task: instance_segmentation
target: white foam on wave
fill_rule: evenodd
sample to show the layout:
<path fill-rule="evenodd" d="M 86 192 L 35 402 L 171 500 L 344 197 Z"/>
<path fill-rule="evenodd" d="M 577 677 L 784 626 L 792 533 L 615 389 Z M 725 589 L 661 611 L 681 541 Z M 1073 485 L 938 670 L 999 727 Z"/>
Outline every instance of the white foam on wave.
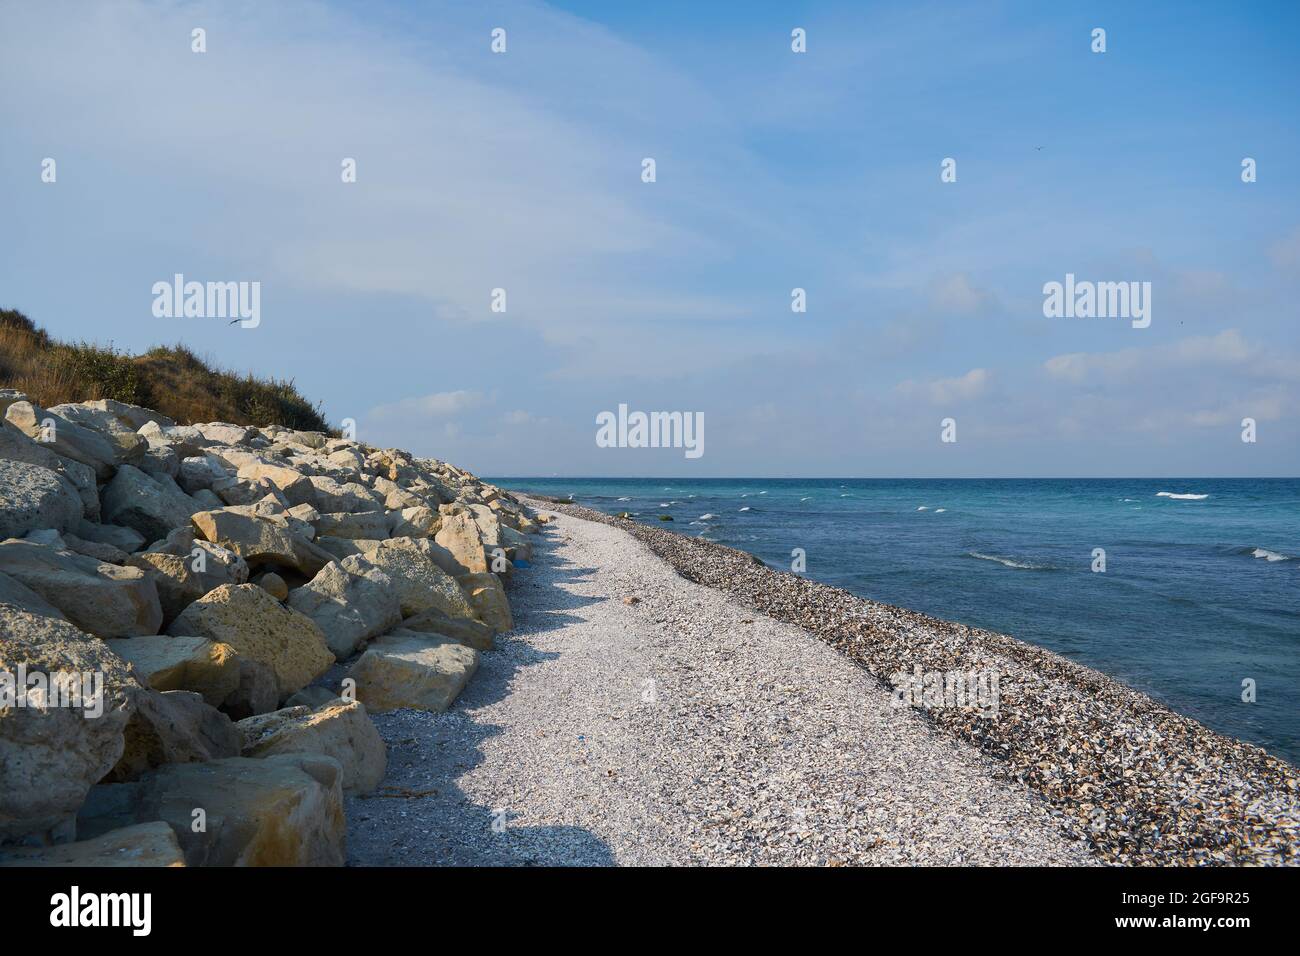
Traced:
<path fill-rule="evenodd" d="M 977 552 L 967 552 L 968 556 L 973 558 L 995 562 L 1012 569 L 1036 570 L 1050 570 L 1049 566 L 1018 561 L 993 555 L 989 555 Z"/>
<path fill-rule="evenodd" d="M 934 512 L 937 514 L 946 512 L 946 508 L 939 508 Z"/>
<path fill-rule="evenodd" d="M 750 506 L 744 506 L 739 509 L 740 512 L 744 512 L 749 511 L 751 510 Z"/>
<path fill-rule="evenodd" d="M 919 506 L 916 510 L 919 512 L 929 510 L 927 506 Z"/>
<path fill-rule="evenodd" d="M 811 500 L 811 497 L 802 497 L 799 501 L 804 501 Z"/>
<path fill-rule="evenodd" d="M 1165 497 L 1174 500 L 1203 500 L 1208 498 L 1210 494 L 1182 493 L 1175 493 L 1164 491 L 1155 493 L 1157 497 Z"/>
<path fill-rule="evenodd" d="M 1292 560 L 1289 556 L 1261 548 L 1257 548 L 1252 551 L 1252 557 L 1266 560 L 1272 562 Z"/>
<path fill-rule="evenodd" d="M 632 499 L 629 497 L 620 497 L 616 500 L 622 502 L 630 501 Z"/>
<path fill-rule="evenodd" d="M 699 517 L 699 520 L 703 521 L 710 520 L 716 517 L 711 513 L 705 513 Z"/>

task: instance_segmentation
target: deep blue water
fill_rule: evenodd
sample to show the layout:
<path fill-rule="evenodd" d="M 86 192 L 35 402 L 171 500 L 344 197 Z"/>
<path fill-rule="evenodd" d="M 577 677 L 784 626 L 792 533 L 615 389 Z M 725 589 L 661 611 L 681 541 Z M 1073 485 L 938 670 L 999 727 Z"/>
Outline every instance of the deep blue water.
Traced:
<path fill-rule="evenodd" d="M 805 549 L 807 576 L 877 600 L 1013 635 L 1099 669 L 1226 734 L 1254 742 L 1300 765 L 1300 479 L 857 480 L 849 479 L 593 479 L 493 478 L 505 488 L 574 497 L 582 505 L 612 513 L 631 511 L 639 520 L 750 551 L 774 567 L 790 569 L 792 548 Z M 1094 547 L 1106 549 L 1106 572 L 1092 572 Z M 1256 681 L 1257 702 L 1242 702 L 1242 681 Z M 1207 495 L 1195 500 L 1164 497 L 1160 493 Z M 674 522 L 660 525 L 659 514 L 672 514 Z"/>

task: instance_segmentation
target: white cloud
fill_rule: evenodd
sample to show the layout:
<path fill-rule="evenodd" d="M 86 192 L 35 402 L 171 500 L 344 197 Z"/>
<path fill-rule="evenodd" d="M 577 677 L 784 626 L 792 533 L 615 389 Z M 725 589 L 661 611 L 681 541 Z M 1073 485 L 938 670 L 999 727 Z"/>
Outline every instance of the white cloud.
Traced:
<path fill-rule="evenodd" d="M 378 421 L 400 418 L 444 418 L 483 405 L 488 398 L 483 392 L 470 390 L 458 390 L 408 398 L 377 406 L 370 411 L 369 418 Z"/>
<path fill-rule="evenodd" d="M 503 415 L 501 420 L 504 424 L 512 426 L 535 425 L 544 424 L 550 420 L 546 418 L 540 417 L 529 411 L 516 409 L 508 412 Z"/>
<path fill-rule="evenodd" d="M 938 406 L 973 400 L 984 394 L 989 384 L 990 373 L 985 368 L 975 368 L 958 377 L 932 380 L 928 382 L 906 381 L 898 386 L 898 392 L 906 397 L 924 396 L 934 405 Z"/>
<path fill-rule="evenodd" d="M 934 281 L 931 287 L 931 301 L 933 306 L 940 311 L 962 316 L 974 315 L 985 311 L 996 303 L 996 297 L 987 290 L 975 287 L 969 276 L 963 273 L 955 273 Z"/>
<path fill-rule="evenodd" d="M 1293 357 L 1268 351 L 1261 346 L 1247 341 L 1238 329 L 1228 329 L 1215 335 L 1189 337 L 1173 343 L 1094 353 L 1081 352 L 1058 355 L 1045 360 L 1043 367 L 1051 377 L 1079 384 L 1094 379 L 1112 381 L 1148 376 L 1159 369 L 1188 369 L 1202 366 L 1239 367 L 1252 375 L 1268 376 L 1300 374 L 1300 366 Z"/>

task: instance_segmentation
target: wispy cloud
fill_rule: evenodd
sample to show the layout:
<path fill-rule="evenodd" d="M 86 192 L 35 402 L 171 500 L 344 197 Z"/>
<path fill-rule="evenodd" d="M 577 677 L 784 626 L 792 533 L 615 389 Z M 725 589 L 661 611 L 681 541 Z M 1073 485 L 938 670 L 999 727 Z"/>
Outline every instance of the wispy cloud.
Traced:
<path fill-rule="evenodd" d="M 471 390 L 458 390 L 408 398 L 395 402 L 377 406 L 370 411 L 370 418 L 379 421 L 401 418 L 444 418 L 482 405 L 488 400 L 484 393 Z"/>

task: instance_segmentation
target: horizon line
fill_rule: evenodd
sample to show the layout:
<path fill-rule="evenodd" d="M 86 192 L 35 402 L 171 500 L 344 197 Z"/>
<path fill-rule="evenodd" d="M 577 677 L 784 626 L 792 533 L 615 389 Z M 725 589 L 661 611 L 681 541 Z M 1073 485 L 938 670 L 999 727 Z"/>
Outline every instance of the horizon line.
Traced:
<path fill-rule="evenodd" d="M 1278 475 L 1250 476 L 1165 475 L 1147 476 L 959 476 L 787 476 L 761 476 L 747 475 L 725 476 L 659 476 L 653 475 L 631 476 L 591 475 L 483 475 L 479 476 L 500 480 L 656 480 L 684 481 L 703 480 L 756 481 L 771 480 L 832 481 L 1033 481 L 1207 481 L 1300 480 L 1300 476 Z"/>

